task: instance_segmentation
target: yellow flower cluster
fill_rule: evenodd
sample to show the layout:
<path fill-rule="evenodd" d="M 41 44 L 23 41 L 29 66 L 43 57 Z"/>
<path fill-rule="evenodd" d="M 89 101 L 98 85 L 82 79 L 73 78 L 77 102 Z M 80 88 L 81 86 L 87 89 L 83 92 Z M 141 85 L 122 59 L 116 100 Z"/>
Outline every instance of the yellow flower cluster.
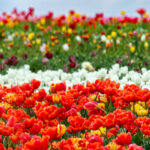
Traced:
<path fill-rule="evenodd" d="M 140 116 L 144 116 L 148 114 L 149 111 L 148 110 L 146 107 L 146 106 L 145 102 L 140 102 L 139 100 L 139 102 L 135 104 L 131 103 L 131 111 L 135 111 L 136 114 Z"/>
<path fill-rule="evenodd" d="M 106 128 L 102 127 L 101 127 L 97 130 L 91 130 L 90 134 L 93 135 L 91 134 L 96 134 L 100 136 L 106 136 L 107 133 Z"/>

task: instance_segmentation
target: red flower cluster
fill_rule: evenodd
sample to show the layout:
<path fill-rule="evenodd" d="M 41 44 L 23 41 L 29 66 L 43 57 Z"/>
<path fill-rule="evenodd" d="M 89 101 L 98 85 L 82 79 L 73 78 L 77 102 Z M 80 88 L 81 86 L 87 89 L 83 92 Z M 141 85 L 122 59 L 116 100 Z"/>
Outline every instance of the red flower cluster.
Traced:
<path fill-rule="evenodd" d="M 5 86 L 0 86 L 0 115 L 1 119 L 0 124 L 0 149 L 4 150 L 8 149 L 9 150 L 15 149 L 16 150 L 47 150 L 51 149 L 68 150 L 74 150 L 78 149 L 89 150 L 109 150 L 113 149 L 118 150 L 124 150 L 128 148 L 130 150 L 144 150 L 141 146 L 136 145 L 135 135 L 143 135 L 139 138 L 144 138 L 143 141 L 150 137 L 150 119 L 148 116 L 142 117 L 141 116 L 137 117 L 136 111 L 131 111 L 130 105 L 140 105 L 145 108 L 148 101 L 149 104 L 150 92 L 148 89 L 142 89 L 135 85 L 126 85 L 123 89 L 119 89 L 119 84 L 108 79 L 104 80 L 97 80 L 93 83 L 87 82 L 86 86 L 78 84 L 71 87 L 70 86 L 66 92 L 66 83 L 51 84 L 50 89 L 50 93 L 46 93 L 44 89 L 37 90 L 40 85 L 40 81 L 33 79 L 30 84 L 26 83 L 9 88 Z M 8 143 L 6 145 L 6 138 Z M 107 142 L 107 144 L 103 144 Z"/>

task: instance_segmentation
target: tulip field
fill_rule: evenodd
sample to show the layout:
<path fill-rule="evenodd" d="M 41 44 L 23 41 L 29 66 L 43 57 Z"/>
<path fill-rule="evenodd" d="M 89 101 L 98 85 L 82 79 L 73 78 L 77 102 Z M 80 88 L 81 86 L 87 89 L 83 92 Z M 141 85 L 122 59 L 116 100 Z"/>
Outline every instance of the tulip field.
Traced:
<path fill-rule="evenodd" d="M 146 10 L 142 8 L 136 10 L 137 16 L 128 16 L 124 10 L 118 16 L 106 17 L 103 13 L 99 13 L 92 17 L 80 14 L 72 10 L 66 15 L 55 16 L 52 11 L 46 15 L 38 16 L 34 14 L 34 9 L 30 7 L 27 12 L 15 9 L 9 14 L 6 12 L 0 15 L 0 150 L 150 150 L 150 52 L 150 18 Z"/>

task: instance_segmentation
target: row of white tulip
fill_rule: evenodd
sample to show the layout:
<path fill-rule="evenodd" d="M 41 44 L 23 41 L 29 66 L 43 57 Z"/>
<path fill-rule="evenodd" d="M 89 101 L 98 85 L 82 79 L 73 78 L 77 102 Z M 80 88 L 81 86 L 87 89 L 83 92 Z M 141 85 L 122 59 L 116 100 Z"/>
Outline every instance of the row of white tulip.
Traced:
<path fill-rule="evenodd" d="M 49 70 L 42 72 L 43 71 L 39 71 L 36 73 L 32 73 L 34 72 L 30 71 L 30 67 L 27 65 L 19 69 L 10 69 L 8 70 L 6 75 L 0 75 L 0 83 L 3 85 L 9 86 L 19 84 L 21 84 L 25 82 L 29 82 L 34 78 L 41 81 L 41 88 L 44 88 L 47 92 L 49 89 L 49 87 L 51 83 L 58 83 L 64 81 L 65 81 L 67 86 L 71 86 L 74 84 L 86 84 L 87 81 L 93 82 L 97 79 L 104 79 L 109 78 L 121 84 L 121 88 L 126 84 L 136 84 L 142 87 L 142 88 L 146 88 L 150 89 L 150 70 L 143 68 L 141 73 L 138 73 L 134 71 L 128 71 L 128 67 L 121 67 L 117 64 L 114 64 L 111 69 L 108 70 L 104 68 L 102 68 L 97 71 L 89 72 L 85 69 L 81 69 L 76 72 L 72 73 L 68 73 L 61 71 L 63 70 L 52 71 L 54 70 Z"/>

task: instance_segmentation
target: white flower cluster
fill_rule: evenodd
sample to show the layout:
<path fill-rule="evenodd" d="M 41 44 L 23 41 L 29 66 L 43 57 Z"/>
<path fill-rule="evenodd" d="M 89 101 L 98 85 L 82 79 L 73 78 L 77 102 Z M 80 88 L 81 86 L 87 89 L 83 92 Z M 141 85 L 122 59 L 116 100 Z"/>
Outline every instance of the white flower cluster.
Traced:
<path fill-rule="evenodd" d="M 108 70 L 104 68 L 102 68 L 97 71 L 89 72 L 85 69 L 81 69 L 76 72 L 72 73 L 67 73 L 60 70 L 57 71 L 49 70 L 43 72 L 41 71 L 36 72 L 38 73 L 34 73 L 30 71 L 30 67 L 27 65 L 19 69 L 10 69 L 8 70 L 6 75 L 0 75 L 0 83 L 9 87 L 9 86 L 19 84 L 21 84 L 25 82 L 29 82 L 34 78 L 41 81 L 41 88 L 44 88 L 47 92 L 49 89 L 49 87 L 51 83 L 58 83 L 64 81 L 65 81 L 67 86 L 72 86 L 73 84 L 77 84 L 81 83 L 82 84 L 86 84 L 86 81 L 94 82 L 97 79 L 104 79 L 109 78 L 119 83 L 121 83 L 121 88 L 126 84 L 136 84 L 142 87 L 142 88 L 146 88 L 150 89 L 150 70 L 143 68 L 141 73 L 138 73 L 134 71 L 128 71 L 128 67 L 121 67 L 117 64 L 114 64 L 111 69 Z"/>

